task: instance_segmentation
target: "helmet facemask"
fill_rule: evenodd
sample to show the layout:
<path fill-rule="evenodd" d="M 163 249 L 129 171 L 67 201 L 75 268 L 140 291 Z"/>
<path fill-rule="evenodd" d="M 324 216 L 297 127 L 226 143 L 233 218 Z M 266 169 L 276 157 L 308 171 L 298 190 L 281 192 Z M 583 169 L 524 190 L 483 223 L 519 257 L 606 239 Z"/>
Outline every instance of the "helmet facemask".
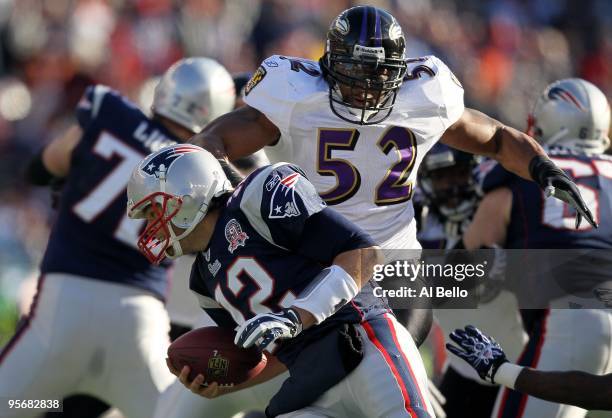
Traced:
<path fill-rule="evenodd" d="M 380 59 L 363 56 L 358 59 L 342 54 L 327 53 L 322 59 L 322 64 L 329 86 L 329 98 L 332 111 L 343 120 L 364 125 L 380 123 L 390 115 L 396 98 L 397 93 L 402 84 L 406 71 L 406 62 L 402 59 Z M 379 52 L 384 56 L 384 51 L 381 47 Z"/>
<path fill-rule="evenodd" d="M 166 257 L 174 258 L 182 255 L 182 249 L 178 241 L 180 238 L 176 236 L 170 224 L 173 217 L 180 211 L 182 204 L 182 199 L 163 192 L 157 192 L 147 196 L 139 202 L 135 203 L 131 209 L 132 217 L 142 217 L 146 219 L 147 223 L 144 230 L 139 237 L 137 244 L 139 249 L 151 263 L 158 264 Z M 173 249 L 172 253 L 166 253 L 171 246 Z M 135 216 L 138 212 L 139 216 Z"/>

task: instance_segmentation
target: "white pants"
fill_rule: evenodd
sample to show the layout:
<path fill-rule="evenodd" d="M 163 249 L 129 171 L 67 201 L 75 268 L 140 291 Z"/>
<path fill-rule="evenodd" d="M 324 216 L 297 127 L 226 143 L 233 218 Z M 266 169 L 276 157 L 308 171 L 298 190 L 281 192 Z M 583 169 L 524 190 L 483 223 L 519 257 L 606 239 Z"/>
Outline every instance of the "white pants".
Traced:
<path fill-rule="evenodd" d="M 612 372 L 612 311 L 602 309 L 550 309 L 541 323 L 536 325 L 529 341 L 519 359 L 520 364 L 539 369 L 551 371 L 577 370 L 595 374 L 606 374 Z M 586 416 L 587 411 L 578 407 L 553 403 L 527 396 L 515 391 L 507 389 L 500 391 L 492 417 L 501 418 L 581 418 Z"/>
<path fill-rule="evenodd" d="M 120 409 L 126 418 L 151 418 L 159 394 L 175 379 L 164 364 L 168 343 L 169 319 L 163 304 L 146 291 L 123 285 L 63 274 L 49 274 L 41 277 L 29 316 L 0 354 L 0 395 L 16 399 L 61 399 L 71 394 L 82 393 L 93 395 Z M 41 411 L 14 410 L 19 417 L 36 416 Z"/>
<path fill-rule="evenodd" d="M 279 418 L 323 418 L 328 417 L 341 418 L 412 418 L 435 417 L 429 400 L 428 381 L 421 357 L 409 333 L 392 315 L 387 314 L 371 321 L 365 322 L 357 326 L 364 344 L 364 358 L 357 368 L 345 379 L 330 389 L 312 405 L 303 409 L 279 416 Z"/>

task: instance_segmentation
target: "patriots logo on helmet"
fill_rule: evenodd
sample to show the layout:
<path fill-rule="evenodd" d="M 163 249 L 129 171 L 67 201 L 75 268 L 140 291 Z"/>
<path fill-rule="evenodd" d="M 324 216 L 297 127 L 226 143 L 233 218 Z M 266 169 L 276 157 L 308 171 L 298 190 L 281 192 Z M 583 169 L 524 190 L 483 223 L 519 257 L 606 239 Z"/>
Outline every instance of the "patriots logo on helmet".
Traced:
<path fill-rule="evenodd" d="M 294 173 L 284 178 L 279 181 L 277 180 L 271 197 L 269 219 L 275 219 L 299 216 L 301 213 L 295 199 L 295 187 L 300 177 L 299 173 Z M 274 176 L 279 177 L 277 173 L 274 173 L 272 180 L 275 180 Z M 269 184 L 273 182 L 270 180 Z"/>
<path fill-rule="evenodd" d="M 552 100 L 561 100 L 572 104 L 577 107 L 581 110 L 584 110 L 584 108 L 578 99 L 570 92 L 560 87 L 552 87 L 548 92 L 548 98 Z"/>
<path fill-rule="evenodd" d="M 172 163 L 180 157 L 189 153 L 201 151 L 199 147 L 188 145 L 183 145 L 181 146 L 173 147 L 163 150 L 156 154 L 149 160 L 144 162 L 141 168 L 144 173 L 150 176 L 156 176 L 161 172 L 167 172 Z"/>

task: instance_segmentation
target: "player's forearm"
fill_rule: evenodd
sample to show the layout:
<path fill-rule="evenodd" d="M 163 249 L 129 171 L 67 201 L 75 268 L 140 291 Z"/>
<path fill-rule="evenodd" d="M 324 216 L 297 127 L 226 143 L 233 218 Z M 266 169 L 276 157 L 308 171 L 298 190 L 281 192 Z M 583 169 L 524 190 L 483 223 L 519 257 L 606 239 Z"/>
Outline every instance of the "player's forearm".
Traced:
<path fill-rule="evenodd" d="M 513 128 L 506 126 L 500 126 L 496 132 L 492 140 L 495 141 L 495 153 L 490 156 L 502 164 L 504 168 L 528 180 L 533 180 L 529 171 L 529 164 L 536 155 L 546 155 L 544 151 L 538 143 L 531 137 Z"/>
<path fill-rule="evenodd" d="M 252 154 L 267 145 L 271 144 L 277 140 L 280 134 L 277 128 L 260 112 L 248 106 L 243 107 L 221 116 L 207 125 L 204 130 L 190 139 L 191 143 L 203 147 L 218 158 L 226 158 L 232 161 Z"/>
<path fill-rule="evenodd" d="M 558 372 L 550 372 L 540 371 L 528 368 L 524 368 L 520 373 L 515 384 L 515 389 L 519 391 L 548 401 L 574 405 L 589 410 L 612 410 L 612 375 L 604 376 L 598 376 L 578 371 Z"/>

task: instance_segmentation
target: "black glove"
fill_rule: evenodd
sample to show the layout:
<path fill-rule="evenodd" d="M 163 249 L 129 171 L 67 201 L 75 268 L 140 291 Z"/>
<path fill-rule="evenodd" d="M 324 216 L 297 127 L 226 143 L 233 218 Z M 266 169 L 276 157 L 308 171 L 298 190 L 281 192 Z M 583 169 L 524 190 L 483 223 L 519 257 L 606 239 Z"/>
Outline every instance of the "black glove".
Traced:
<path fill-rule="evenodd" d="M 477 372 L 482 379 L 490 383 L 495 383 L 494 378 L 497 371 L 502 364 L 508 362 L 505 353 L 498 343 L 492 338 L 484 334 L 472 325 L 467 325 L 464 330 L 457 329 L 448 336 L 460 347 L 447 343 L 446 348 L 454 354 L 460 357 L 472 366 Z"/>
<path fill-rule="evenodd" d="M 538 155 L 532 159 L 529 165 L 529 170 L 530 174 L 534 180 L 544 191 L 546 197 L 553 196 L 565 202 L 576 210 L 576 222 L 575 227 L 578 228 L 583 216 L 596 229 L 598 226 L 594 219 L 592 214 L 581 196 L 579 191 L 573 181 L 568 177 L 566 173 L 555 165 L 551 160 L 544 156 Z"/>

